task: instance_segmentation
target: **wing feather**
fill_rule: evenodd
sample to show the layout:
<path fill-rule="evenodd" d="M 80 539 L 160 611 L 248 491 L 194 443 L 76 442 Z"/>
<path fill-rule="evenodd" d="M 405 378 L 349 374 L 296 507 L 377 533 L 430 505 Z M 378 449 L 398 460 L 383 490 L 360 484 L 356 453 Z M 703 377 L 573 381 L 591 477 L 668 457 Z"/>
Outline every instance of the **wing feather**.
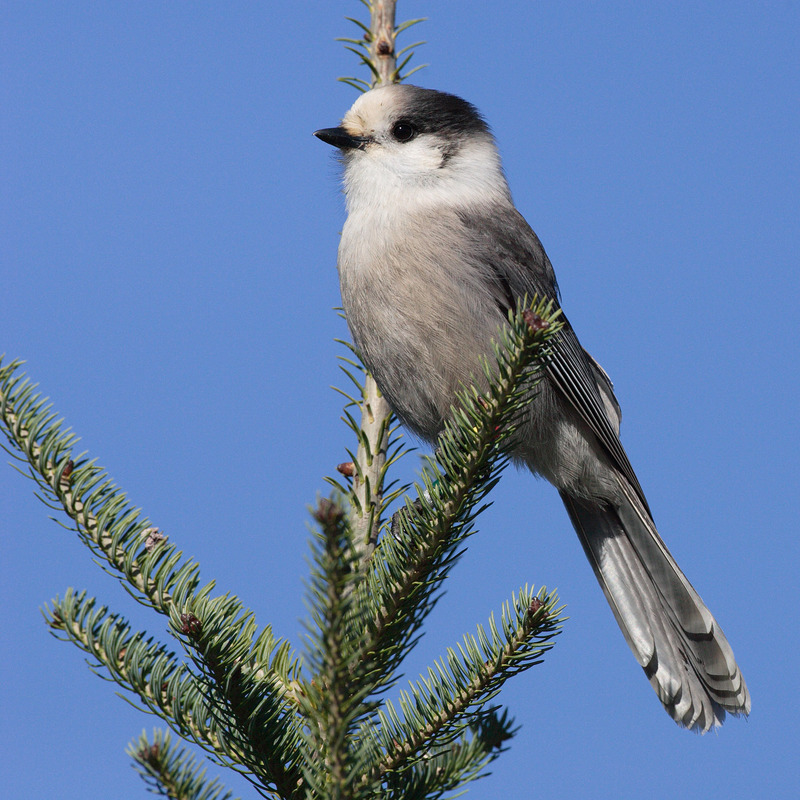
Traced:
<path fill-rule="evenodd" d="M 461 212 L 459 218 L 486 273 L 484 277 L 495 298 L 500 312 L 505 313 L 514 308 L 512 301 L 527 295 L 550 299 L 560 304 L 559 292 L 553 268 L 539 239 L 521 215 L 512 207 L 503 207 L 493 214 Z M 618 436 L 617 422 L 610 418 L 598 380 L 596 363 L 581 346 L 566 317 L 562 317 L 566 324 L 554 343 L 547 366 L 547 372 L 554 386 L 576 411 L 604 448 L 617 468 L 626 478 L 644 505 L 649 510 L 644 494 Z M 613 394 L 610 381 L 602 372 L 605 391 L 614 407 L 619 407 Z"/>

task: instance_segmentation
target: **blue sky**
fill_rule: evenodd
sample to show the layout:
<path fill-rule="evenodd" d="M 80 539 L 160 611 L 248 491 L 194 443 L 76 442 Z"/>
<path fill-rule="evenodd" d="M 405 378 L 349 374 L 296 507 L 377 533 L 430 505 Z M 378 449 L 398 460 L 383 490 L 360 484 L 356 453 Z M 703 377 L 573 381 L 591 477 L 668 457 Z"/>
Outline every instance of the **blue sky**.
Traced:
<path fill-rule="evenodd" d="M 505 475 L 407 670 L 410 677 L 527 582 L 557 587 L 571 617 L 547 662 L 512 681 L 501 696 L 523 728 L 489 778 L 472 786 L 469 798 L 797 797 L 798 534 L 798 188 L 800 184 L 800 6 L 796 3 L 440 2 L 400 2 L 399 18 L 429 17 L 404 40 L 427 39 L 415 63 L 429 62 L 415 82 L 463 95 L 483 110 L 495 130 L 517 205 L 542 238 L 558 274 L 565 308 L 584 345 L 608 369 L 624 409 L 623 439 L 665 540 L 726 631 L 753 694 L 753 714 L 702 738 L 680 730 L 666 716 L 622 640 L 554 489 L 522 473 Z M 279 633 L 299 642 L 307 548 L 307 509 L 350 443 L 331 384 L 345 385 L 336 362 L 345 328 L 331 309 L 339 303 L 334 254 L 344 214 L 333 156 L 310 132 L 336 124 L 356 95 L 335 77 L 365 73 L 334 38 L 354 32 L 344 15 L 363 15 L 360 2 L 308 3 L 6 3 L 0 28 L 0 275 L 0 350 L 20 359 L 91 453 L 159 527 L 202 564 L 204 577 L 237 594 Z M 7 797 L 145 797 L 144 788 L 123 755 L 127 741 L 158 722 L 135 711 L 86 668 L 79 653 L 49 637 L 37 608 L 70 585 L 87 590 L 160 637 L 163 624 L 135 605 L 33 496 L 31 483 L 2 466 L 0 588 L 5 615 L 0 667 L 0 746 Z M 243 781 L 227 780 L 244 797 L 255 796 Z"/>

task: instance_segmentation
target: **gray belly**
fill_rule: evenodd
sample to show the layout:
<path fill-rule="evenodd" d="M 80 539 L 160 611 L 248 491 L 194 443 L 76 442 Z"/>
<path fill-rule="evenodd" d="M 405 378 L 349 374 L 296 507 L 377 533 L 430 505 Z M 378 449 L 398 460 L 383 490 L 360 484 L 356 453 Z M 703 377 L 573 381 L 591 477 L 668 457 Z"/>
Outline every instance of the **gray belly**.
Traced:
<path fill-rule="evenodd" d="M 401 421 L 424 439 L 434 440 L 441 431 L 461 388 L 476 383 L 485 384 L 480 356 L 492 354 L 492 338 L 498 333 L 487 320 L 503 322 L 497 310 L 467 309 L 457 296 L 448 296 L 430 285 L 421 298 L 419 285 L 408 286 L 397 280 L 391 288 L 348 284 L 342 286 L 343 306 L 354 341 L 367 367 Z"/>
<path fill-rule="evenodd" d="M 432 288 L 424 300 L 420 299 L 415 284 L 413 303 L 409 291 L 397 283 L 390 292 L 375 286 L 356 288 L 350 284 L 343 288 L 343 304 L 352 335 L 366 365 L 393 409 L 405 426 L 424 439 L 433 443 L 441 432 L 461 389 L 472 385 L 487 386 L 481 358 L 487 355 L 490 365 L 494 363 L 492 340 L 497 337 L 502 318 L 495 305 L 469 306 L 461 296 L 446 297 Z M 589 496 L 614 499 L 617 484 L 598 445 L 591 434 L 545 376 L 532 392 L 526 411 L 526 420 L 515 458 L 559 488 L 580 496 Z M 488 320 L 498 320 L 494 330 Z"/>

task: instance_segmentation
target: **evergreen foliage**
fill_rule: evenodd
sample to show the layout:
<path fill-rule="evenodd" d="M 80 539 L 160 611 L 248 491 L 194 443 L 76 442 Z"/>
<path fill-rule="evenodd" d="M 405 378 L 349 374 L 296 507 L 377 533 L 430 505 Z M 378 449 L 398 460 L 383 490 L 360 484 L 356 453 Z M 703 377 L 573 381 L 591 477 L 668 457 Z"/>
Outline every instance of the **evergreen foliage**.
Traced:
<path fill-rule="evenodd" d="M 183 749 L 173 743 L 169 734 L 155 729 L 151 741 L 145 732 L 136 740 L 130 743 L 127 752 L 132 759 L 135 767 L 152 793 L 172 798 L 199 800 L 234 800 L 232 793 L 225 790 L 216 779 L 206 780 L 205 769 L 200 767 L 195 759 Z"/>
<path fill-rule="evenodd" d="M 450 573 L 513 450 L 518 419 L 538 381 L 550 340 L 560 326 L 552 303 L 526 302 L 499 332 L 495 358 L 487 360 L 476 387 L 465 387 L 453 408 L 451 420 L 413 490 L 389 483 L 389 471 L 404 452 L 389 415 L 379 421 L 377 440 L 385 457 L 374 471 L 375 448 L 355 416 L 369 407 L 369 381 L 355 355 L 344 369 L 357 387 L 345 410 L 345 420 L 356 435 L 359 448 L 331 482 L 334 494 L 316 505 L 305 648 L 300 654 L 257 620 L 235 595 L 216 592 L 214 582 L 201 583 L 199 565 L 154 527 L 86 454 L 74 452 L 77 440 L 20 371 L 20 362 L 0 363 L 0 426 L 20 471 L 35 481 L 39 499 L 68 518 L 67 528 L 77 534 L 104 570 L 115 576 L 135 600 L 163 617 L 174 644 L 166 645 L 82 591 L 69 589 L 42 610 L 53 634 L 83 650 L 93 670 L 116 683 L 136 706 L 161 718 L 179 737 L 202 748 L 214 762 L 243 774 L 262 796 L 280 798 L 435 798 L 482 775 L 516 731 L 511 717 L 491 703 L 506 680 L 540 662 L 562 623 L 556 595 L 526 586 L 513 593 L 497 615 L 453 646 L 421 676 L 391 700 L 404 658 L 415 645 Z M 151 791 L 174 799 L 227 800 L 232 796 L 163 731 L 130 743 L 129 755 Z M 371 37 L 353 44 L 377 75 L 374 29 L 357 22 Z M 392 63 L 388 74 L 398 80 L 405 63 Z M 390 517 L 386 509 L 402 496 L 400 508 Z M 394 27 L 392 3 L 392 37 L 412 23 Z"/>

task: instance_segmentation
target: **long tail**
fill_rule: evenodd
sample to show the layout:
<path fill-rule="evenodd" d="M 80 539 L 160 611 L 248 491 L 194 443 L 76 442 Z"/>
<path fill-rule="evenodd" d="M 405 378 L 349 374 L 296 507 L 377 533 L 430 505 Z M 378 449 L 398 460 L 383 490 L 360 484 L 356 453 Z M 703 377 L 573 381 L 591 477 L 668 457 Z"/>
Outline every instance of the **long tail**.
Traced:
<path fill-rule="evenodd" d="M 679 725 L 703 732 L 722 723 L 727 713 L 748 715 L 750 708 L 750 697 L 732 650 L 719 625 L 680 569 L 662 541 L 650 516 L 632 490 L 623 486 L 628 499 L 617 508 L 572 497 L 562 491 L 561 496 L 591 564 L 626 640 L 667 711 Z"/>

